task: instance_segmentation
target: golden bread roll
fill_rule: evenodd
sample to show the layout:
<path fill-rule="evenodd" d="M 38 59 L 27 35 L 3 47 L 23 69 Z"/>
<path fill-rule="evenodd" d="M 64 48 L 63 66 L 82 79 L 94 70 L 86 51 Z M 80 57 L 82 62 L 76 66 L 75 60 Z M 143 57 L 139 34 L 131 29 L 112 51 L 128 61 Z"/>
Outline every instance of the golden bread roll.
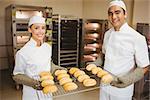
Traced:
<path fill-rule="evenodd" d="M 102 77 L 107 74 L 109 74 L 107 73 L 109 72 L 102 70 L 98 72 L 97 75 L 100 79 Z"/>
<path fill-rule="evenodd" d="M 70 75 L 71 74 L 73 74 L 77 71 L 81 69 L 74 67 L 73 67 L 69 70 Z"/>
<path fill-rule="evenodd" d="M 68 72 L 65 70 L 56 70 L 54 74 L 56 75 L 54 76 L 58 76 L 60 74 L 66 74 Z"/>
<path fill-rule="evenodd" d="M 40 73 L 39 76 L 41 77 L 47 75 L 51 75 L 49 76 L 53 75 L 48 71 L 44 71 Z"/>
<path fill-rule="evenodd" d="M 44 75 L 40 77 L 40 81 L 51 79 L 49 80 L 53 80 L 55 78 L 51 75 Z"/>
<path fill-rule="evenodd" d="M 95 68 L 98 67 L 94 64 L 90 64 L 86 66 L 86 70 L 91 71 L 93 69 L 91 68 Z"/>
<path fill-rule="evenodd" d="M 74 73 L 74 77 L 78 78 L 78 76 L 86 74 L 85 73 L 85 72 L 81 70 L 79 70 Z"/>
<path fill-rule="evenodd" d="M 64 84 L 63 87 L 65 91 L 69 91 L 77 89 L 78 87 L 75 83 L 71 82 Z"/>
<path fill-rule="evenodd" d="M 91 79 L 86 79 L 83 81 L 83 85 L 87 87 L 91 86 L 95 86 L 97 82 L 95 81 L 97 80 L 93 79 L 89 78 Z"/>
<path fill-rule="evenodd" d="M 41 86 L 44 87 L 48 85 L 54 85 L 54 81 L 52 80 L 44 80 L 41 82 Z"/>
<path fill-rule="evenodd" d="M 56 92 L 58 90 L 57 86 L 53 85 L 49 85 L 43 88 L 43 92 L 44 94 Z"/>
<path fill-rule="evenodd" d="M 91 78 L 86 74 L 82 74 L 84 75 L 80 75 L 77 80 L 80 82 L 82 82 L 86 79 Z"/>
<path fill-rule="evenodd" d="M 66 77 L 70 78 L 69 74 L 68 74 L 64 73 L 66 74 L 60 74 L 57 76 L 57 80 L 59 80 L 65 77 Z"/>
<path fill-rule="evenodd" d="M 60 78 L 59 83 L 60 85 L 64 85 L 65 83 L 72 82 L 72 79 L 70 78 L 65 77 L 61 79 Z"/>
<path fill-rule="evenodd" d="M 100 71 L 103 69 L 99 67 L 95 67 L 93 68 L 92 69 L 92 74 L 96 74 L 95 75 Z"/>
<path fill-rule="evenodd" d="M 105 84 L 107 84 L 111 83 L 113 79 L 112 75 L 108 74 L 105 75 L 101 78 L 101 82 Z"/>

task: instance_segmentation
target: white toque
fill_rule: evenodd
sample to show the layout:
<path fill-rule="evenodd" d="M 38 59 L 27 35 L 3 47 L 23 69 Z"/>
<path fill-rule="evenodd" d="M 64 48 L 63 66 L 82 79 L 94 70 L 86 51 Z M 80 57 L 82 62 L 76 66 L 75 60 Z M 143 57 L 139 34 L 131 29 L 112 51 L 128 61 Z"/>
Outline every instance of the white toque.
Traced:
<path fill-rule="evenodd" d="M 108 9 L 113 6 L 118 6 L 122 8 L 126 11 L 126 7 L 125 3 L 121 0 L 114 0 L 110 2 L 109 5 Z"/>
<path fill-rule="evenodd" d="M 45 24 L 45 18 L 40 16 L 32 16 L 29 21 L 28 26 L 29 26 L 36 23 L 40 23 Z"/>

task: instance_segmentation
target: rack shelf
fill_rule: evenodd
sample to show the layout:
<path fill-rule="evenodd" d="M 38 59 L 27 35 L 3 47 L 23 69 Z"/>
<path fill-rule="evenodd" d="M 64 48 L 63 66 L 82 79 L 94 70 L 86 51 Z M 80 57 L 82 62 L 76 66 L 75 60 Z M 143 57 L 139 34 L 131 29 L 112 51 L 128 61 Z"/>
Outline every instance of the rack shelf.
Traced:
<path fill-rule="evenodd" d="M 68 67 L 74 66 L 78 66 L 79 52 L 79 27 L 80 29 L 79 24 L 79 18 L 78 18 L 74 16 L 67 16 L 63 15 L 55 14 L 52 19 L 53 19 L 53 30 L 52 34 L 53 42 L 52 46 L 53 48 L 52 58 L 54 63 L 60 66 L 65 67 L 70 66 Z"/>
<path fill-rule="evenodd" d="M 84 64 L 88 62 L 94 62 L 97 58 L 100 53 L 101 53 L 103 40 L 104 33 L 108 28 L 108 21 L 106 20 L 90 19 L 86 19 L 88 20 L 85 20 L 84 28 L 83 43 L 83 54 L 82 52 L 83 56 L 82 54 L 83 58 L 82 56 L 83 62 Z"/>

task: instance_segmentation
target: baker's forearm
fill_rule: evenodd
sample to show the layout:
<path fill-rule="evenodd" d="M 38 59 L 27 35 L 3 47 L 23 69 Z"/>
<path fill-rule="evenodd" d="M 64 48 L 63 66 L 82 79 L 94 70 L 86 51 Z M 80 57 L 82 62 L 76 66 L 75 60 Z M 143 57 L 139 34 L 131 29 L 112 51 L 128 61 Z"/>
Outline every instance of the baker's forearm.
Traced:
<path fill-rule="evenodd" d="M 18 84 L 21 84 L 29 86 L 34 88 L 35 89 L 41 89 L 40 84 L 40 82 L 36 80 L 31 78 L 28 76 L 24 74 L 16 74 L 18 75 L 13 75 L 12 77 L 14 81 Z"/>
<path fill-rule="evenodd" d="M 137 67 L 134 71 L 131 71 L 131 72 L 127 74 L 117 78 L 117 80 L 111 82 L 111 85 L 116 87 L 123 88 L 128 86 L 138 81 L 142 78 L 143 78 L 144 74 L 144 68 Z"/>

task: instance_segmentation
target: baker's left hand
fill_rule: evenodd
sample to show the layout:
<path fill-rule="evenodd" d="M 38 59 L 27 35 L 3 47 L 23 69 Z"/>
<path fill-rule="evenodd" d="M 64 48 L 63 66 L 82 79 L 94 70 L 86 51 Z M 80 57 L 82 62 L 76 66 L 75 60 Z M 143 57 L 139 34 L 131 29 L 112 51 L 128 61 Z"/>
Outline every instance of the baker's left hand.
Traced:
<path fill-rule="evenodd" d="M 119 88 L 124 88 L 132 84 L 130 81 L 125 78 L 121 77 L 116 77 L 116 80 L 113 80 L 111 83 L 111 85 Z"/>
<path fill-rule="evenodd" d="M 114 79 L 111 83 L 111 85 L 119 88 L 124 88 L 136 82 L 141 79 L 144 75 L 144 72 L 142 68 L 137 67 L 133 72 L 127 73 L 127 74 L 120 77 L 117 77 L 115 81 Z"/>

